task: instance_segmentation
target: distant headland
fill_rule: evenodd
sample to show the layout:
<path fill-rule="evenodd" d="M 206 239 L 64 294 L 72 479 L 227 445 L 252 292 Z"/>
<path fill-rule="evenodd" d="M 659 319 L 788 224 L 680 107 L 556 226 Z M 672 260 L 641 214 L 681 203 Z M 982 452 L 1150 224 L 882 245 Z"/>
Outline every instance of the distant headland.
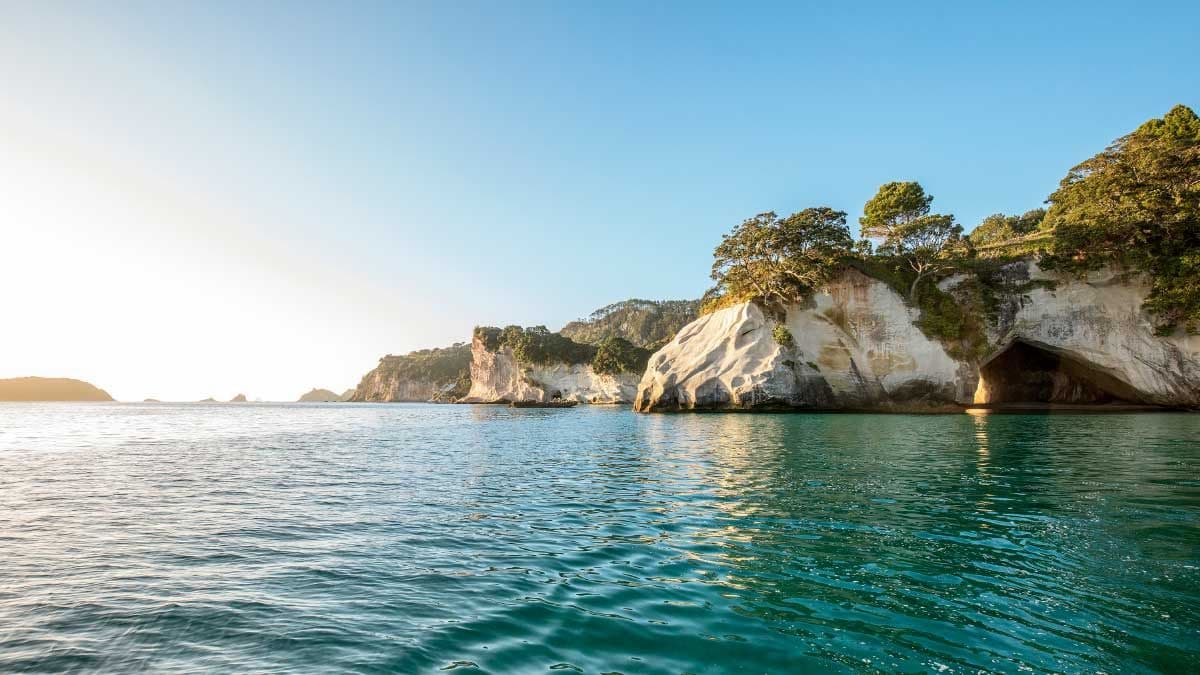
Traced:
<path fill-rule="evenodd" d="M 99 401 L 106 402 L 115 400 L 105 391 L 85 381 L 67 378 L 21 377 L 20 378 L 0 379 L 0 401 Z"/>

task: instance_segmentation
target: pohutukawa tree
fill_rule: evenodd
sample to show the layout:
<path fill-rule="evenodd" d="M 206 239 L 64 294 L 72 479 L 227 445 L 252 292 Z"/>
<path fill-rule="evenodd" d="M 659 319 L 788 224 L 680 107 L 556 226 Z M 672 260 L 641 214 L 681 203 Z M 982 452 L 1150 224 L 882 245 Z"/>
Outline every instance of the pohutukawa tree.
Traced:
<path fill-rule="evenodd" d="M 927 194 L 919 183 L 910 181 L 885 183 L 873 198 L 866 203 L 863 216 L 860 220 L 863 237 L 883 240 L 877 252 L 882 255 L 892 255 L 902 258 L 916 275 L 910 287 L 909 301 L 915 305 L 921 281 L 932 275 L 947 272 L 956 268 L 969 249 L 961 227 L 955 223 L 953 215 L 930 214 L 933 197 Z"/>
<path fill-rule="evenodd" d="M 802 299 L 827 280 L 854 246 L 846 224 L 846 213 L 822 206 L 802 210 L 783 219 L 771 211 L 746 220 L 723 238 L 715 250 L 711 277 L 717 282 L 716 295 L 728 301 L 758 300 L 770 305 L 784 305 Z"/>
<path fill-rule="evenodd" d="M 1187 106 L 1177 105 L 1161 118 L 1149 120 L 1133 132 L 1116 140 L 1109 148 L 1073 168 L 1048 200 L 1047 226 L 1054 228 L 1054 244 L 1045 266 L 1081 272 L 1112 264 L 1124 265 L 1149 273 L 1153 285 L 1144 305 L 1157 316 L 1163 333 L 1180 324 L 1193 332 L 1200 331 L 1200 118 Z"/>

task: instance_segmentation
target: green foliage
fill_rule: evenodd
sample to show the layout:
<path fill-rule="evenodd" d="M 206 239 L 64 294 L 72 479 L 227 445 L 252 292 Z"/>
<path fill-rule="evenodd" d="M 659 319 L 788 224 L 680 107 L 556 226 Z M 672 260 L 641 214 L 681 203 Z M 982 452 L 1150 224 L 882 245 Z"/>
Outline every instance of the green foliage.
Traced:
<path fill-rule="evenodd" d="M 652 354 L 652 350 L 636 346 L 622 337 L 611 336 L 604 339 L 596 346 L 596 352 L 592 362 L 593 369 L 596 373 L 614 375 L 626 372 L 640 373 L 645 370 L 647 362 Z"/>
<path fill-rule="evenodd" d="M 1187 106 L 1177 105 L 1162 118 L 1150 120 L 1131 133 L 1120 138 L 1102 152 L 1071 169 L 1048 200 L 1051 206 L 1045 220 L 1055 231 L 1050 255 L 1044 262 L 1047 267 L 1082 273 L 1116 263 L 1150 274 L 1153 286 L 1144 306 L 1158 317 L 1162 333 L 1179 324 L 1191 331 L 1200 331 L 1200 118 Z"/>
<path fill-rule="evenodd" d="M 802 299 L 827 280 L 838 266 L 840 258 L 849 252 L 853 244 L 846 226 L 846 213 L 825 207 L 808 208 L 782 219 L 771 211 L 745 221 L 724 237 L 715 250 L 712 277 L 718 284 L 706 297 L 722 299 L 703 303 L 708 312 L 716 304 L 726 305 L 755 299 L 766 304 L 785 304 Z"/>
<path fill-rule="evenodd" d="M 860 218 L 861 232 L 863 238 L 888 239 L 896 228 L 906 225 L 929 214 L 933 197 L 927 194 L 919 183 L 914 181 L 890 182 L 881 186 L 875 195 L 864 205 L 864 216 Z"/>
<path fill-rule="evenodd" d="M 692 300 L 658 301 L 633 299 L 609 305 L 597 310 L 585 319 L 569 322 L 559 333 L 575 341 L 588 344 L 598 344 L 608 337 L 620 337 L 640 347 L 658 347 L 672 339 L 679 330 L 698 316 L 700 301 Z"/>
<path fill-rule="evenodd" d="M 485 348 L 491 351 L 495 351 L 499 349 L 500 345 L 501 328 L 486 326 L 475 326 L 473 333 L 474 339 L 481 341 Z"/>
<path fill-rule="evenodd" d="M 419 350 L 403 355 L 388 355 L 380 359 L 378 368 L 366 377 L 380 373 L 392 380 L 411 380 L 432 382 L 439 387 L 455 384 L 446 397 L 451 398 L 467 395 L 470 388 L 470 367 L 472 356 L 470 344 L 456 343 L 450 347 Z M 358 390 L 365 391 L 369 386 L 365 377 Z"/>
<path fill-rule="evenodd" d="M 526 328 L 510 324 L 502 329 L 494 327 L 475 327 L 474 336 L 490 351 L 497 351 L 505 346 L 511 348 L 515 359 L 520 363 L 542 365 L 557 363 L 577 364 L 590 362 L 595 354 L 595 347 L 578 343 L 558 333 L 551 332 L 544 326 L 537 326 Z"/>
<path fill-rule="evenodd" d="M 699 315 L 706 315 L 720 310 L 747 301 L 737 296 L 726 293 L 720 286 L 709 289 L 700 300 Z"/>
<path fill-rule="evenodd" d="M 1026 212 L 1019 216 L 1014 215 L 1008 216 L 999 213 L 988 216 L 968 234 L 972 244 L 977 247 L 991 246 L 1028 236 L 1040 230 L 1046 215 L 1046 209 L 1038 208 Z"/>
<path fill-rule="evenodd" d="M 957 358 L 979 358 L 988 350 L 985 321 L 988 296 L 986 286 L 975 283 L 965 283 L 959 285 L 959 295 L 948 293 L 931 284 L 919 286 L 914 304 L 921 312 L 917 325 L 926 336 L 940 341 L 945 345 L 949 354 Z M 866 275 L 884 282 L 902 295 L 912 288 L 918 274 L 896 257 L 877 256 L 848 260 L 848 264 Z"/>
<path fill-rule="evenodd" d="M 794 346 L 794 340 L 792 334 L 785 324 L 779 323 L 774 326 L 773 331 L 773 337 L 777 343 L 784 347 L 789 348 Z"/>
<path fill-rule="evenodd" d="M 919 283 L 928 276 L 948 272 L 956 267 L 969 253 L 969 243 L 962 235 L 962 228 L 954 222 L 953 215 L 929 214 L 933 197 L 927 194 L 919 183 L 910 181 L 885 183 L 864 207 L 864 215 L 860 220 L 863 237 L 883 239 L 877 254 L 901 257 L 915 274 L 911 285 L 906 294 L 912 304 L 917 304 Z"/>

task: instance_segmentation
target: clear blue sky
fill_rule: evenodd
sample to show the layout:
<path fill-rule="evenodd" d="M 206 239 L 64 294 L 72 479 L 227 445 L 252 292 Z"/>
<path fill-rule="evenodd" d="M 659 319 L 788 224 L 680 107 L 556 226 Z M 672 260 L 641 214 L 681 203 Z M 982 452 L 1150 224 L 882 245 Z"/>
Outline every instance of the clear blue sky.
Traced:
<path fill-rule="evenodd" d="M 473 324 L 547 324 L 553 328 L 609 302 L 629 297 L 696 298 L 706 287 L 712 248 L 724 231 L 754 213 L 827 204 L 858 216 L 863 202 L 886 180 L 917 179 L 935 196 L 935 210 L 954 213 L 968 229 L 988 214 L 1037 208 L 1069 167 L 1176 102 L 1200 106 L 1200 3 L 775 3 L 393 2 L 307 3 L 289 2 L 0 3 L 0 80 L 5 83 L 6 131 L 36 160 L 49 145 L 74 162 L 72 183 L 58 160 L 48 159 L 37 179 L 10 152 L 5 174 L 23 179 L 14 229 L 65 237 L 41 242 L 51 269 L 55 246 L 106 240 L 117 249 L 96 274 L 137 265 L 138 255 L 179 260 L 236 287 L 204 291 L 174 277 L 174 262 L 158 272 L 179 302 L 221 296 L 204 306 L 209 343 L 231 335 L 226 351 L 298 342 L 289 359 L 312 354 L 311 385 L 350 387 L 379 355 L 466 339 Z M 135 322 L 145 304 L 122 309 L 108 332 L 139 331 L 169 343 L 190 329 L 183 317 L 174 332 Z M 117 187 L 85 195 L 99 166 Z M 236 388 L 275 391 L 265 373 Z M 25 372 L 44 363 L 0 362 L 0 372 Z M 243 318 L 272 316 L 246 325 L 220 313 L 235 304 Z M 213 394 L 216 379 L 195 385 L 195 396 Z M 40 299 L 70 312 L 66 294 Z M 153 394 L 129 383 L 129 397 Z"/>

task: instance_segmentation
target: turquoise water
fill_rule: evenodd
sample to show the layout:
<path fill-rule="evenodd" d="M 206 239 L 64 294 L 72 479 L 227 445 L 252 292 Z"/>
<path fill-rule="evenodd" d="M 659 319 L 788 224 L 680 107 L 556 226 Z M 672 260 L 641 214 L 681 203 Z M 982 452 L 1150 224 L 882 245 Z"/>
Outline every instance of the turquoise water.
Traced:
<path fill-rule="evenodd" d="M 924 416 L 877 415 L 637 415 L 625 409 L 518 410 L 488 406 L 334 404 L 250 405 L 0 404 L 0 671 L 311 672 L 539 672 L 558 669 L 598 673 L 1101 671 L 1110 672 L 1200 672 L 1200 414 Z"/>

